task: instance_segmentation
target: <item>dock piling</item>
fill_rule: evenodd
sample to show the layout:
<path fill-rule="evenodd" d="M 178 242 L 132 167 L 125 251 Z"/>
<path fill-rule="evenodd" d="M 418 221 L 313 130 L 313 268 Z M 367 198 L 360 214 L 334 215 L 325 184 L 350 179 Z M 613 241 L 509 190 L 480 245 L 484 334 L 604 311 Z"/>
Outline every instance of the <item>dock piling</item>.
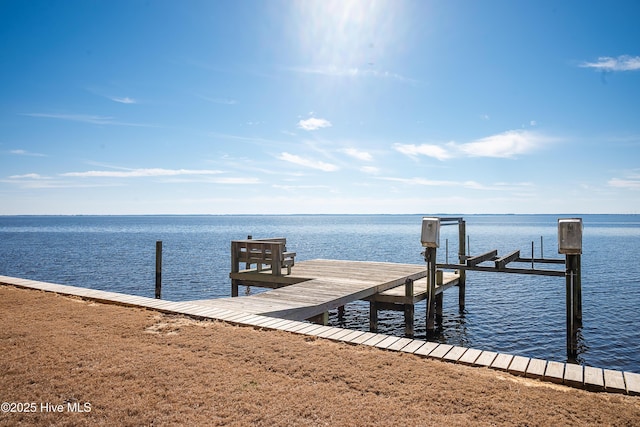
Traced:
<path fill-rule="evenodd" d="M 160 300 L 161 296 L 161 286 L 162 278 L 161 280 L 162 272 L 162 241 L 156 241 L 156 260 L 155 283 L 155 298 Z"/>

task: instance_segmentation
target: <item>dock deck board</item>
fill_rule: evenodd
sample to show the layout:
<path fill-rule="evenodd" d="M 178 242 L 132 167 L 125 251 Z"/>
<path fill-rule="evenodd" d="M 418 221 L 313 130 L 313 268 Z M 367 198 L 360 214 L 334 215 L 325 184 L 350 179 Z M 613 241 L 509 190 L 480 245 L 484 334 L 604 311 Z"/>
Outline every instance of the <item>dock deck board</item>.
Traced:
<path fill-rule="evenodd" d="M 264 286 L 271 287 L 275 283 L 280 286 L 275 289 L 254 295 L 208 300 L 197 300 L 190 303 L 201 305 L 270 316 L 291 320 L 305 320 L 354 301 L 363 299 L 396 288 L 404 295 L 404 283 L 407 278 L 416 281 L 426 276 L 426 266 L 422 265 L 356 261 L 330 260 L 320 260 L 300 261 L 292 267 L 291 274 L 286 276 L 274 276 L 255 271 L 244 271 L 230 274 L 231 278 L 243 284 L 255 285 L 265 278 L 269 277 L 269 282 L 264 282 Z"/>

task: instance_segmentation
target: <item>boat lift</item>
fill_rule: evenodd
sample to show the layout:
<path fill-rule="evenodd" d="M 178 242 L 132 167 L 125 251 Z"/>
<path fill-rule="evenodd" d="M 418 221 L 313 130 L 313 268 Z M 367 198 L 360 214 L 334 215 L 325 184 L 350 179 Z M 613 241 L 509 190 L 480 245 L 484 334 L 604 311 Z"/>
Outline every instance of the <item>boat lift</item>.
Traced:
<path fill-rule="evenodd" d="M 567 356 L 571 361 L 577 358 L 577 333 L 582 324 L 581 262 L 583 226 L 581 218 L 566 218 L 558 220 L 558 252 L 565 255 L 565 258 L 534 258 L 533 243 L 531 258 L 521 257 L 519 249 L 499 257 L 497 249 L 475 256 L 465 255 L 466 226 L 463 217 L 423 217 L 422 222 L 421 244 L 426 249 L 423 253 L 427 266 L 427 285 L 428 291 L 426 320 L 427 334 L 433 334 L 435 330 L 436 310 L 436 270 L 441 269 L 452 269 L 460 272 L 459 307 L 464 310 L 466 271 L 475 271 L 565 277 L 566 283 Z M 458 224 L 459 236 L 458 264 L 448 263 L 448 252 L 446 263 L 436 263 L 437 250 L 440 245 L 440 225 L 454 225 Z M 535 268 L 535 264 L 565 264 L 565 270 L 542 269 Z M 531 263 L 531 268 L 520 268 L 510 267 L 509 263 Z M 494 262 L 493 266 L 486 265 L 487 262 Z"/>

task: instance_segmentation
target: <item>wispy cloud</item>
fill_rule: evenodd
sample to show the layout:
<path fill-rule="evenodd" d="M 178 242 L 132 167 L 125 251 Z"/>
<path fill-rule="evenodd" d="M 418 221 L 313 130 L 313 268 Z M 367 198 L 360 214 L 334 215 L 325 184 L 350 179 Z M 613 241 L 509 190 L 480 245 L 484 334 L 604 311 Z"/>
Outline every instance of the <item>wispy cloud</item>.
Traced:
<path fill-rule="evenodd" d="M 468 143 L 457 146 L 457 149 L 471 157 L 491 157 L 508 158 L 527 153 L 539 147 L 545 139 L 535 133 L 528 131 L 521 131 L 515 130 L 487 137 Z"/>
<path fill-rule="evenodd" d="M 470 142 L 461 144 L 454 142 L 449 142 L 443 145 L 425 144 L 418 145 L 412 144 L 394 144 L 393 148 L 405 155 L 413 157 L 420 155 L 431 157 L 441 160 L 445 160 L 450 158 L 463 156 L 470 157 L 479 157 L 512 158 L 535 150 L 551 139 L 540 134 L 525 130 L 513 130 L 483 138 Z"/>
<path fill-rule="evenodd" d="M 330 172 L 338 170 L 337 166 L 332 164 L 320 161 L 302 157 L 285 152 L 276 158 L 281 160 L 302 166 L 309 168 L 316 169 L 327 172 Z"/>
<path fill-rule="evenodd" d="M 35 173 L 28 173 L 30 174 L 15 175 L 9 176 L 9 179 L 31 179 L 35 180 L 46 179 L 50 179 L 49 177 L 45 177 L 39 174 Z"/>
<path fill-rule="evenodd" d="M 371 161 L 373 160 L 373 156 L 368 152 L 363 151 L 353 148 L 348 148 L 340 150 L 340 151 L 358 160 L 367 161 Z"/>
<path fill-rule="evenodd" d="M 635 190 L 640 190 L 640 172 L 633 172 L 635 173 L 630 173 L 624 178 L 613 178 L 608 181 L 608 185 L 612 187 L 628 189 Z"/>
<path fill-rule="evenodd" d="M 612 57 L 599 57 L 597 61 L 593 62 L 584 62 L 580 64 L 580 67 L 587 68 L 591 68 L 600 71 L 608 72 L 617 71 L 635 71 L 640 70 L 640 56 L 621 55 L 616 58 Z"/>
<path fill-rule="evenodd" d="M 473 180 L 461 181 L 437 180 L 431 180 L 419 177 L 409 178 L 387 177 L 381 177 L 378 179 L 395 182 L 398 182 L 409 185 L 411 185 L 445 187 L 461 187 L 475 190 L 492 191 L 507 191 L 527 189 L 531 188 L 532 184 L 527 182 L 519 183 L 495 183 L 491 185 L 483 184 Z"/>
<path fill-rule="evenodd" d="M 149 168 L 147 169 L 115 170 L 97 170 L 81 172 L 69 172 L 60 174 L 60 176 L 70 177 L 93 178 L 91 177 L 108 178 L 130 178 L 153 177 L 181 176 L 186 175 L 213 175 L 223 173 L 222 171 L 212 170 L 169 169 L 155 168 Z"/>
<path fill-rule="evenodd" d="M 203 95 L 196 95 L 197 97 L 212 103 L 226 105 L 236 105 L 240 103 L 237 100 L 229 98 L 214 97 L 210 97 Z"/>
<path fill-rule="evenodd" d="M 417 145 L 413 144 L 404 144 L 396 143 L 394 145 L 394 149 L 403 154 L 407 155 L 411 157 L 415 157 L 419 155 L 423 155 L 435 158 L 439 160 L 445 160 L 454 156 L 446 149 L 438 145 L 426 144 Z"/>
<path fill-rule="evenodd" d="M 332 126 L 331 122 L 325 119 L 312 117 L 305 120 L 300 120 L 298 123 L 298 128 L 300 128 L 309 131 L 317 130 L 318 129 Z"/>
<path fill-rule="evenodd" d="M 379 168 L 372 166 L 364 166 L 359 169 L 362 171 L 362 172 L 370 174 L 376 174 L 380 172 Z"/>
<path fill-rule="evenodd" d="M 384 70 L 368 69 L 367 68 L 351 67 L 323 66 L 325 67 L 292 67 L 286 68 L 290 71 L 307 74 L 314 74 L 326 76 L 341 77 L 350 77 L 354 78 L 361 77 L 379 78 L 384 79 L 390 79 L 407 83 L 415 83 L 418 81 L 400 74 Z"/>
<path fill-rule="evenodd" d="M 46 155 L 44 154 L 39 153 L 35 153 L 20 149 L 15 149 L 17 150 L 11 150 L 10 153 L 16 155 L 26 156 L 39 157 L 46 157 Z"/>
<path fill-rule="evenodd" d="M 127 97 L 122 98 L 118 97 L 111 97 L 110 99 L 115 102 L 116 102 L 124 104 L 136 104 L 137 102 L 135 99 Z"/>
<path fill-rule="evenodd" d="M 154 125 L 135 123 L 122 122 L 115 120 L 115 118 L 111 116 L 106 116 L 82 114 L 68 114 L 46 113 L 23 113 L 22 115 L 31 117 L 55 119 L 100 125 L 134 126 L 135 127 L 157 127 Z"/>

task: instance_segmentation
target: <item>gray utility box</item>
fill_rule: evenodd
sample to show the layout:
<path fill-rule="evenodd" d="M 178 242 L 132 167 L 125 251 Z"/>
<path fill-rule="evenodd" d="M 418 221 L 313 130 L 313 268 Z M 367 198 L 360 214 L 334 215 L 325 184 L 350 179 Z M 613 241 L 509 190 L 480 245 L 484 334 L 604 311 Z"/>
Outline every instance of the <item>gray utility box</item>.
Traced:
<path fill-rule="evenodd" d="M 558 252 L 561 254 L 582 254 L 582 234 L 583 226 L 581 218 L 567 218 L 558 220 Z"/>
<path fill-rule="evenodd" d="M 437 248 L 439 247 L 440 227 L 440 218 L 433 218 L 423 217 L 422 222 L 421 242 L 423 247 L 430 247 Z"/>

